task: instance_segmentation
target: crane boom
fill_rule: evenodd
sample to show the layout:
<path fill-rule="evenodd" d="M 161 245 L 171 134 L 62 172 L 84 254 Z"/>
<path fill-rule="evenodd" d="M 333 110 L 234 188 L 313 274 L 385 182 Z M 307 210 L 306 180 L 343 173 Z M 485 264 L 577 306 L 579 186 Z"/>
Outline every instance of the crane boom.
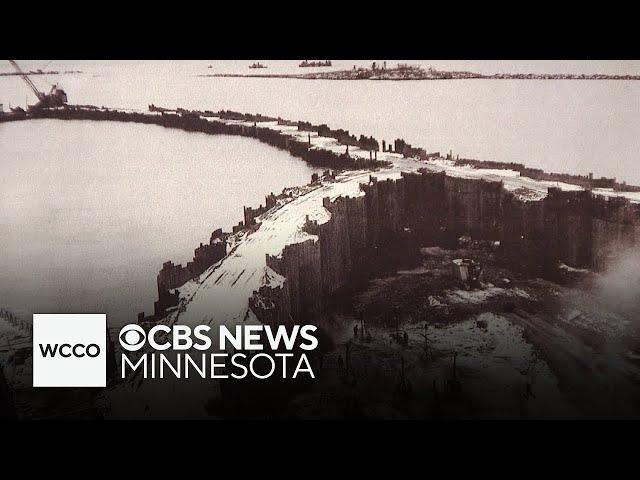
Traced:
<path fill-rule="evenodd" d="M 9 60 L 12 66 L 14 67 L 21 77 L 34 93 L 41 102 L 45 98 L 45 94 L 39 91 L 28 76 L 19 66 L 14 60 Z"/>

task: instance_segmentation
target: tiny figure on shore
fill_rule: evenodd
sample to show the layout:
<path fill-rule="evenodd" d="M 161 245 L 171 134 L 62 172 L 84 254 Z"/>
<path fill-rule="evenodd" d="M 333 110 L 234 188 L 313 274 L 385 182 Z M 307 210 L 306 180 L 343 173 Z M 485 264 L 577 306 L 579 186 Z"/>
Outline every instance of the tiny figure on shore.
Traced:
<path fill-rule="evenodd" d="M 403 336 L 403 340 L 404 346 L 408 346 L 408 335 L 406 331 L 405 331 Z"/>
<path fill-rule="evenodd" d="M 358 333 L 358 326 L 357 324 L 353 327 L 354 337 L 354 338 L 357 337 Z"/>

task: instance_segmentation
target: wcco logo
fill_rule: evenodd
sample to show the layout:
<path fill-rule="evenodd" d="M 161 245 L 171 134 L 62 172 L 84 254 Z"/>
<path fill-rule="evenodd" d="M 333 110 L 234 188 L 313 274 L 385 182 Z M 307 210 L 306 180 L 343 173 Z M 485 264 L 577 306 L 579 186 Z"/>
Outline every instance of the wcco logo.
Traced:
<path fill-rule="evenodd" d="M 106 314 L 33 314 L 33 387 L 106 387 Z"/>
<path fill-rule="evenodd" d="M 58 345 L 58 344 L 50 345 L 52 344 L 44 345 L 40 344 L 39 346 L 43 357 L 55 357 L 57 353 L 62 357 L 68 358 L 72 356 L 80 358 L 86 356 L 94 358 L 100 355 L 100 347 L 96 344 L 91 344 L 87 346 L 80 344 L 73 345 L 67 344 Z"/>

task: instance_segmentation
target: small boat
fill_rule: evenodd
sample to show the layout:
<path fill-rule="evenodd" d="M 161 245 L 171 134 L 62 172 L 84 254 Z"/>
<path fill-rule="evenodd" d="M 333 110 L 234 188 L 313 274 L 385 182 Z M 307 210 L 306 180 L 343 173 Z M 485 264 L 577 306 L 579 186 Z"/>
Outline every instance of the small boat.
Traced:
<path fill-rule="evenodd" d="M 257 68 L 267 68 L 267 66 L 258 62 L 257 63 L 253 63 L 253 64 L 248 67 L 252 69 Z"/>

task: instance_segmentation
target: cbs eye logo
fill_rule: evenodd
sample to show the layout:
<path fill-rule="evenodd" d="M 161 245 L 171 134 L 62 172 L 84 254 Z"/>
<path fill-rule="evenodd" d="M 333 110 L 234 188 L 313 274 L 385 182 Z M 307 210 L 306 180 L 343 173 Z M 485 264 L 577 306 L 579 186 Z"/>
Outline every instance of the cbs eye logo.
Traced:
<path fill-rule="evenodd" d="M 144 346 L 146 339 L 146 334 L 143 328 L 135 324 L 129 324 L 120 330 L 119 340 L 122 347 L 123 348 L 128 351 L 136 351 L 140 349 Z"/>

